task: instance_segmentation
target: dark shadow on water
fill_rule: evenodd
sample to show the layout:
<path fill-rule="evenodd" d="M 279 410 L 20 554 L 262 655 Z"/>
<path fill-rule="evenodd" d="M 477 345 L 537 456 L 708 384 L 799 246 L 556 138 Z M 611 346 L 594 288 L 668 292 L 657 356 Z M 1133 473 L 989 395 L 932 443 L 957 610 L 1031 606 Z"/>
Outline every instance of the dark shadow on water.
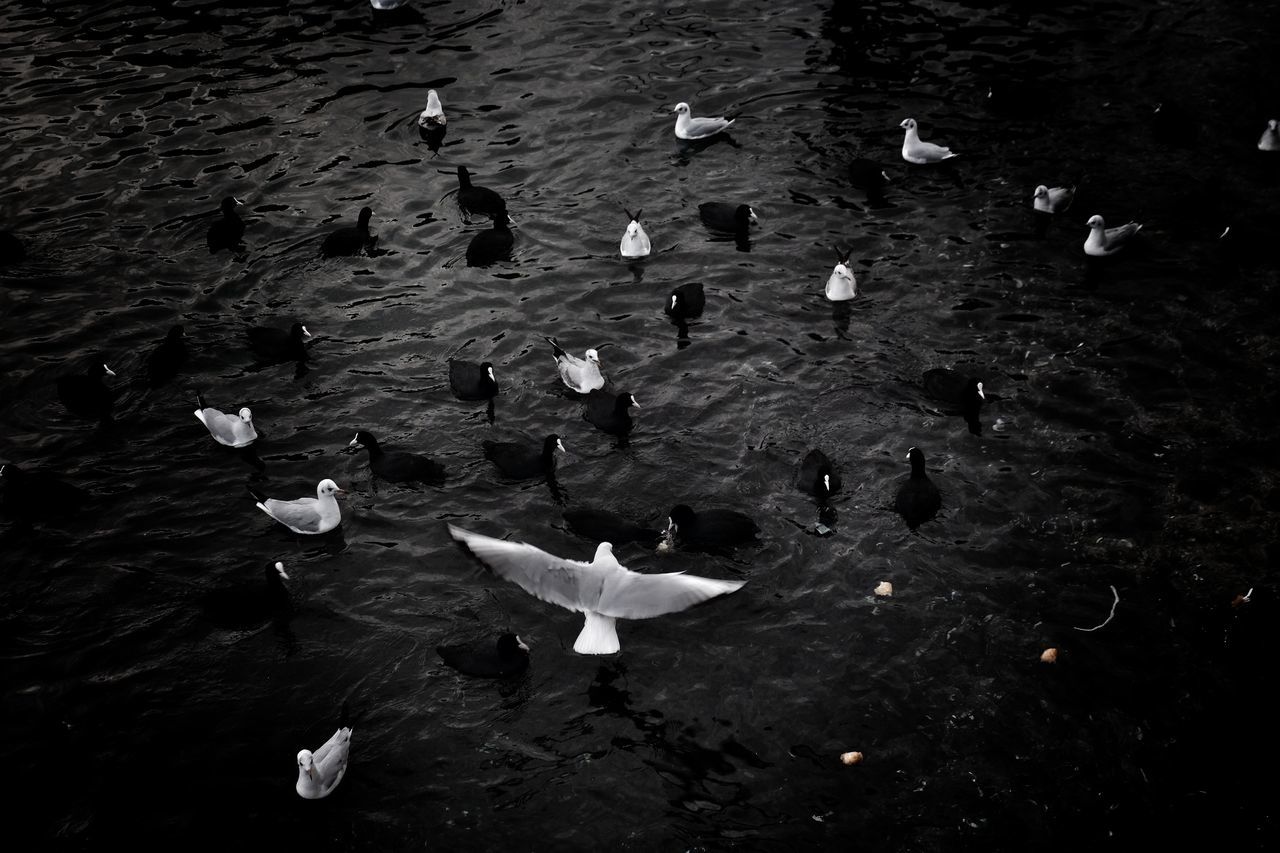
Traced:
<path fill-rule="evenodd" d="M 420 11 L 415 8 L 412 2 L 405 2 L 394 8 L 377 9 L 370 4 L 371 22 L 374 28 L 379 29 L 417 24 L 423 25 L 427 23 Z"/>
<path fill-rule="evenodd" d="M 712 804 L 721 809 L 746 803 L 752 794 L 748 785 L 727 779 L 740 771 L 737 762 L 758 769 L 773 766 L 728 733 L 721 737 L 705 731 L 702 725 L 669 719 L 658 709 L 634 710 L 630 692 L 626 687 L 626 666 L 619 661 L 600 667 L 586 692 L 592 715 L 617 717 L 629 721 L 638 733 L 635 738 L 616 733 L 611 740 L 612 748 L 629 752 L 680 791 L 668 801 L 677 809 L 675 816 L 686 819 Z M 720 740 L 719 746 L 706 746 L 705 741 Z M 727 721 L 717 720 L 716 725 L 728 726 Z"/>
<path fill-rule="evenodd" d="M 689 324 L 680 318 L 675 318 L 670 322 L 677 327 L 677 337 L 676 344 L 678 350 L 686 348 L 690 346 L 691 342 L 689 335 Z"/>
<path fill-rule="evenodd" d="M 632 281 L 637 284 L 642 283 L 644 276 L 645 264 L 643 259 L 627 259 L 625 263 L 626 266 L 633 276 Z"/>
<path fill-rule="evenodd" d="M 734 148 L 741 148 L 742 146 L 734 141 L 730 133 L 720 133 L 710 138 L 698 140 L 690 140 L 676 139 L 675 154 L 680 165 L 689 165 L 693 156 L 715 145 L 723 142 Z"/>
<path fill-rule="evenodd" d="M 842 340 L 851 340 L 848 334 L 852 316 L 852 299 L 831 303 L 832 320 L 834 333 Z"/>
<path fill-rule="evenodd" d="M 563 506 L 566 502 L 567 497 L 567 493 L 560 485 L 553 470 L 546 477 L 546 484 L 551 494 L 553 500 L 558 504 Z"/>
<path fill-rule="evenodd" d="M 420 137 L 434 154 L 438 154 L 440 148 L 447 132 L 447 125 L 426 127 L 419 125 L 418 132 Z"/>

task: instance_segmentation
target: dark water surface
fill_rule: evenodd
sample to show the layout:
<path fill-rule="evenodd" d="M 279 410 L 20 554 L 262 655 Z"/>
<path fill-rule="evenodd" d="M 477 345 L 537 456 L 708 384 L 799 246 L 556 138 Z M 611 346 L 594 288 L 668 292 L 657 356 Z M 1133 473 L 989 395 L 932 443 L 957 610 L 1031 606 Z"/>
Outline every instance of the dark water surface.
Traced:
<path fill-rule="evenodd" d="M 490 850 L 1128 849 L 1175 837 L 1252 850 L 1275 842 L 1275 752 L 1261 695 L 1273 676 L 1277 515 L 1275 427 L 1280 157 L 1254 148 L 1280 104 L 1275 3 L 704 3 L 416 3 L 392 15 L 331 2 L 10 3 L 0 9 L 5 226 L 27 241 L 28 259 L 0 271 L 0 460 L 56 472 L 96 497 L 71 519 L 0 521 L 0 612 L 9 849 L 85 846 Z M 658 527 L 677 502 L 744 509 L 764 528 L 764 546 L 724 556 L 617 549 L 631 568 L 746 579 L 742 591 L 680 615 L 620 625 L 622 653 L 600 659 L 572 653 L 581 619 L 489 576 L 450 543 L 444 520 L 586 560 L 596 544 L 564 531 L 564 509 L 600 506 Z M 544 334 L 576 352 L 596 346 L 614 385 L 642 402 L 626 447 L 580 419 L 581 403 L 559 385 Z M 487 220 L 464 221 L 454 197 L 458 164 L 506 197 L 517 227 L 513 261 L 468 269 L 465 246 Z M 510 685 L 465 679 L 438 663 L 435 645 L 494 634 L 510 624 L 534 649 L 529 675 Z M 308 494 L 327 476 L 346 488 L 340 535 L 296 537 L 254 508 L 246 484 L 283 498 Z M 570 448 L 557 484 L 504 482 L 479 453 L 482 439 L 553 432 Z M 452 476 L 440 487 L 371 483 L 366 455 L 343 452 L 358 428 L 444 461 Z M 294 794 L 295 752 L 327 739 L 344 713 L 355 730 L 350 770 L 333 797 L 313 803 Z M 62 410 L 53 383 L 98 357 L 117 371 L 115 424 L 101 427 Z M 938 366 L 981 375 L 989 393 L 980 437 L 922 392 L 921 373 Z M 252 407 L 263 470 L 212 442 L 192 415 L 197 389 L 222 408 Z M 914 535 L 891 509 L 910 445 L 924 449 L 944 507 Z M 817 507 L 793 483 L 808 448 L 822 447 L 844 474 L 833 535 L 816 536 Z M 309 370 L 256 364 L 243 329 L 300 321 L 314 333 Z M 502 389 L 493 416 L 449 393 L 446 360 L 493 361 Z M 375 257 L 319 259 L 321 236 L 369 204 L 380 245 Z M 1102 264 L 1080 251 L 1091 214 L 1146 223 L 1137 246 Z M 763 224 L 746 246 L 706 232 L 696 206 L 711 199 L 754 204 Z M 685 100 L 696 114 L 740 113 L 729 138 L 702 147 L 677 144 L 670 108 Z M 186 326 L 192 358 L 175 381 L 148 388 L 144 358 L 175 322 Z M 906 116 L 963 155 L 947 168 L 907 168 L 898 125 Z M 228 194 L 245 200 L 245 250 L 209 255 L 203 235 Z M 1029 208 L 1034 185 L 1080 183 L 1076 205 L 1037 240 Z M 838 247 L 851 250 L 861 296 L 834 310 L 821 291 Z M 672 287 L 702 280 L 708 309 L 682 331 L 661 313 Z M 261 566 L 284 561 L 297 601 L 284 616 L 262 607 Z M 638 264 L 617 257 L 627 207 L 642 209 L 655 252 Z M 437 153 L 417 134 L 427 88 L 439 90 L 450 124 Z M 877 159 L 893 179 L 881 203 L 850 184 L 848 162 Z M 1262 238 L 1249 253 L 1229 253 L 1216 239 L 1226 225 Z"/>

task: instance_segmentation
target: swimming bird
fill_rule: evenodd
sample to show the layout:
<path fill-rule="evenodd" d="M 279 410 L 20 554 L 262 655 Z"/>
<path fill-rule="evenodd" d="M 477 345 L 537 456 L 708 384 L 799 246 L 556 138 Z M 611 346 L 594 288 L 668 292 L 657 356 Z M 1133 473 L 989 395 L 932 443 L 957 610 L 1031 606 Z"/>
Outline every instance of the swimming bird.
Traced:
<path fill-rule="evenodd" d="M 850 181 L 853 186 L 864 191 L 866 195 L 868 204 L 873 207 L 883 207 L 887 206 L 884 194 L 885 187 L 890 183 L 890 179 L 883 167 L 880 163 L 866 158 L 857 158 L 850 163 L 849 168 Z"/>
<path fill-rule="evenodd" d="M 40 470 L 27 471 L 12 463 L 0 464 L 0 505 L 7 513 L 28 518 L 71 515 L 80 510 L 90 497 L 83 489 L 65 482 L 53 475 Z"/>
<path fill-rule="evenodd" d="M 8 230 L 0 230 L 0 265 L 7 265 L 20 262 L 26 258 L 26 249 L 21 239 Z"/>
<path fill-rule="evenodd" d="M 936 486 L 928 476 L 925 467 L 925 457 L 917 447 L 911 447 L 907 457 L 911 465 L 911 474 L 900 487 L 895 498 L 895 509 L 906 521 L 910 529 L 915 530 L 920 524 L 933 518 L 941 507 L 941 495 Z"/>
<path fill-rule="evenodd" d="M 702 282 L 691 282 L 679 286 L 672 291 L 664 308 L 664 313 L 674 318 L 680 319 L 695 318 L 701 316 L 705 306 L 705 297 Z"/>
<path fill-rule="evenodd" d="M 543 336 L 551 344 L 559 375 L 565 386 L 581 395 L 605 386 L 605 379 L 601 371 L 599 355 L 596 349 L 589 349 L 584 352 L 585 358 L 579 358 L 570 354 L 561 347 L 555 339 Z"/>
<path fill-rule="evenodd" d="M 1055 187 L 1051 188 L 1043 184 L 1036 187 L 1033 193 L 1033 209 L 1041 213 L 1052 214 L 1063 212 L 1069 208 L 1074 198 L 1076 187 Z"/>
<path fill-rule="evenodd" d="M 1265 262 L 1273 262 L 1280 249 L 1273 230 L 1274 224 L 1265 220 L 1249 216 L 1242 216 L 1238 222 L 1225 227 L 1218 237 L 1218 249 L 1227 267 L 1239 269 L 1252 267 Z"/>
<path fill-rule="evenodd" d="M 556 451 L 567 452 L 559 436 L 555 434 L 549 434 L 539 443 L 484 440 L 482 444 L 483 455 L 498 468 L 502 475 L 510 479 L 528 479 L 536 477 L 554 477 L 556 462 L 555 455 Z"/>
<path fill-rule="evenodd" d="M 751 206 L 744 204 L 734 204 L 722 202 L 707 202 L 699 205 L 699 213 L 702 222 L 711 229 L 735 234 L 739 239 L 746 238 L 753 224 L 758 224 L 759 220 Z"/>
<path fill-rule="evenodd" d="M 834 302 L 840 302 L 854 299 L 857 295 L 856 279 L 850 267 L 850 254 L 842 254 L 837 247 L 837 262 L 825 285 L 825 294 L 827 299 Z"/>
<path fill-rule="evenodd" d="M 870 192 L 882 189 L 891 182 L 881 163 L 865 158 L 856 158 L 849 164 L 849 170 L 851 183 L 854 187 Z"/>
<path fill-rule="evenodd" d="M 606 510 L 589 508 L 566 510 L 562 515 L 571 531 L 580 536 L 596 542 L 607 541 L 617 546 L 633 542 L 649 547 L 657 545 L 662 534 L 657 530 L 636 524 L 621 516 Z"/>
<path fill-rule="evenodd" d="M 1052 90 L 1046 88 L 1045 82 L 1041 77 L 1030 83 L 1023 82 L 1014 78 L 1017 73 L 1014 69 L 1008 69 L 1006 75 L 989 82 L 984 100 L 985 107 L 994 112 L 1017 117 L 1028 118 L 1043 112 L 1054 104 L 1054 95 Z"/>
<path fill-rule="evenodd" d="M 303 339 L 313 336 L 302 323 L 295 323 L 287 330 L 271 327 L 251 327 L 246 332 L 250 346 L 259 357 L 267 363 L 276 363 L 288 361 L 308 361 L 308 355 Z"/>
<path fill-rule="evenodd" d="M 349 727 L 341 727 L 315 752 L 305 749 L 298 752 L 297 761 L 299 772 L 295 788 L 298 794 L 305 799 L 318 799 L 328 796 L 342 780 L 347 769 L 352 731 Z"/>
<path fill-rule="evenodd" d="M 574 643 L 574 651 L 583 654 L 612 654 L 620 649 L 615 623 L 617 619 L 643 619 L 680 611 L 711 598 L 739 590 L 746 582 L 711 579 L 682 573 L 642 574 L 623 567 L 615 558 L 610 542 L 600 543 L 591 562 L 564 559 L 527 544 L 496 539 L 447 525 L 451 536 L 464 545 L 479 560 L 497 575 L 516 584 L 540 599 L 585 614 L 585 625 Z"/>
<path fill-rule="evenodd" d="M 923 387 L 930 396 L 938 400 L 954 405 L 958 405 L 971 433 L 979 436 L 983 430 L 978 416 L 985 398 L 985 392 L 983 384 L 979 379 L 954 370 L 943 368 L 935 368 L 924 372 L 922 379 Z"/>
<path fill-rule="evenodd" d="M 912 164 L 928 164 L 940 162 L 957 156 L 949 148 L 920 140 L 918 133 L 916 120 L 912 118 L 906 118 L 900 125 L 905 131 L 902 153 L 903 159 Z"/>
<path fill-rule="evenodd" d="M 470 174 L 465 166 L 457 166 L 458 187 L 457 200 L 460 207 L 467 214 L 481 213 L 494 218 L 499 212 L 506 213 L 506 204 L 502 197 L 495 191 L 485 187 L 473 185 Z"/>
<path fill-rule="evenodd" d="M 466 259 L 468 267 L 486 267 L 498 261 L 509 261 L 514 242 L 514 237 L 509 226 L 509 218 L 505 209 L 500 209 L 493 214 L 491 229 L 481 231 L 472 238 L 466 251 Z"/>
<path fill-rule="evenodd" d="M 587 397 L 583 418 L 606 433 L 625 437 L 632 429 L 635 424 L 628 410 L 632 406 L 640 408 L 639 404 L 631 394 L 626 392 L 615 394 L 598 389 L 590 392 Z"/>
<path fill-rule="evenodd" d="M 427 457 L 406 451 L 384 449 L 373 434 L 365 430 L 359 430 L 347 446 L 367 449 L 369 454 L 369 467 L 374 475 L 391 482 L 410 482 L 415 481 L 438 482 L 446 478 L 445 466 Z"/>
<path fill-rule="evenodd" d="M 1267 126 L 1260 138 L 1257 146 L 1259 150 L 1269 152 L 1280 151 L 1280 123 L 1275 119 L 1270 119 Z"/>
<path fill-rule="evenodd" d="M 295 605 L 293 596 L 286 583 L 290 579 L 282 561 L 269 561 L 263 566 L 261 576 L 252 583 L 241 581 L 215 587 L 202 597 L 201 605 L 205 616 L 219 626 L 242 628 L 263 624 L 270 620 L 285 622 L 292 615 Z"/>
<path fill-rule="evenodd" d="M 251 410 L 246 407 L 240 409 L 237 416 L 226 414 L 219 410 L 208 406 L 202 396 L 197 392 L 198 407 L 194 414 L 205 426 L 215 441 L 226 446 L 236 448 L 245 447 L 253 443 L 259 437 L 253 424 Z"/>
<path fill-rule="evenodd" d="M 354 226 L 344 226 L 330 232 L 324 239 L 321 249 L 324 257 L 351 256 L 372 250 L 378 238 L 370 232 L 369 225 L 373 212 L 367 205 L 360 210 L 357 222 Z"/>
<path fill-rule="evenodd" d="M 236 210 L 237 206 L 241 206 L 245 203 L 233 196 L 225 197 L 220 205 L 221 217 L 210 224 L 206 237 L 206 242 L 211 255 L 223 248 L 233 250 L 240 246 L 245 230 L 245 224 Z"/>
<path fill-rule="evenodd" d="M 819 449 L 811 449 L 802 461 L 796 485 L 798 489 L 814 496 L 820 504 L 825 503 L 831 495 L 841 489 L 841 478 L 830 459 Z"/>
<path fill-rule="evenodd" d="M 61 376 L 56 383 L 58 396 L 64 405 L 71 413 L 84 417 L 94 417 L 104 421 L 110 420 L 115 399 L 116 393 L 104 384 L 104 377 L 117 375 L 104 363 L 93 363 L 86 373 Z"/>
<path fill-rule="evenodd" d="M 418 117 L 418 126 L 425 128 L 433 128 L 446 126 L 447 122 L 438 93 L 433 88 L 427 91 L 427 102 L 426 106 Z"/>
<path fill-rule="evenodd" d="M 668 515 L 667 542 L 696 550 L 719 550 L 746 544 L 754 544 L 760 532 L 758 525 L 748 516 L 737 511 L 721 509 L 709 509 L 696 512 L 687 505 L 681 504 L 673 507 Z"/>
<path fill-rule="evenodd" d="M 529 647 L 514 633 L 502 633 L 492 647 L 481 644 L 446 645 L 437 646 L 436 652 L 445 664 L 465 675 L 487 678 L 510 678 L 525 672 L 529 664 Z"/>
<path fill-rule="evenodd" d="M 735 119 L 727 119 L 723 117 L 692 117 L 689 104 L 681 102 L 672 109 L 677 115 L 674 131 L 677 138 L 685 140 L 695 140 L 708 138 L 726 130 L 734 123 Z"/>
<path fill-rule="evenodd" d="M 1099 215 L 1092 215 L 1087 222 L 1090 232 L 1083 245 L 1084 251 L 1088 255 L 1098 257 L 1111 255 L 1123 249 L 1142 228 L 1141 224 L 1132 222 L 1113 228 L 1106 228 L 1104 219 Z"/>
<path fill-rule="evenodd" d="M 492 363 L 488 361 L 480 363 L 449 359 L 449 378 L 451 389 L 457 398 L 463 400 L 484 400 L 493 398 L 499 391 Z"/>
<path fill-rule="evenodd" d="M 319 481 L 316 498 L 307 497 L 291 500 L 268 499 L 250 487 L 249 491 L 257 502 L 256 506 L 275 520 L 297 533 L 313 535 L 327 533 L 341 523 L 341 511 L 335 495 L 345 493 L 332 479 Z"/>
<path fill-rule="evenodd" d="M 188 357 L 185 341 L 185 333 L 183 325 L 175 325 L 169 329 L 164 340 L 146 358 L 146 369 L 150 386 L 156 388 L 173 378 L 181 369 Z"/>
<path fill-rule="evenodd" d="M 622 257 L 632 258 L 648 256 L 651 250 L 651 241 L 639 221 L 643 210 L 639 210 L 634 216 L 628 211 L 626 211 L 630 221 L 620 243 L 620 253 Z"/>

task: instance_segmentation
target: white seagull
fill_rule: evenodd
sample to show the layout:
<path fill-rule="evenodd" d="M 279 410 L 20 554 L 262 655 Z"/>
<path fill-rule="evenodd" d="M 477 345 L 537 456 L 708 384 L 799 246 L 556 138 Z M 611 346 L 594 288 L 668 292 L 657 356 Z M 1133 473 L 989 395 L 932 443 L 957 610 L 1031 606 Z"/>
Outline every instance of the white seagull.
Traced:
<path fill-rule="evenodd" d="M 316 498 L 306 497 L 288 501 L 266 498 L 250 487 L 250 492 L 257 501 L 256 506 L 275 520 L 299 534 L 323 534 L 337 527 L 341 521 L 341 511 L 335 495 L 345 493 L 332 479 L 324 479 L 318 485 Z"/>
<path fill-rule="evenodd" d="M 837 263 L 826 283 L 825 294 L 828 300 L 835 302 L 853 300 L 857 295 L 857 288 L 855 276 L 849 266 L 850 256 L 841 254 L 837 248 Z"/>
<path fill-rule="evenodd" d="M 1271 119 L 1261 136 L 1257 146 L 1259 150 L 1269 152 L 1280 151 L 1280 123 L 1275 119 Z"/>
<path fill-rule="evenodd" d="M 318 799 L 328 796 L 341 781 L 347 769 L 352 730 L 348 726 L 337 730 L 332 737 L 314 752 L 305 748 L 297 753 L 298 777 L 295 787 L 298 795 L 306 799 Z"/>
<path fill-rule="evenodd" d="M 1033 209 L 1039 212 L 1051 214 L 1062 212 L 1066 210 L 1074 199 L 1075 187 L 1055 187 L 1051 188 L 1045 185 L 1038 185 L 1033 192 Z"/>
<path fill-rule="evenodd" d="M 958 156 L 948 148 L 929 142 L 921 141 L 918 134 L 917 123 L 914 118 L 908 118 L 901 122 L 900 127 L 905 128 L 905 132 L 902 155 L 907 162 L 915 164 L 930 164 Z"/>
<path fill-rule="evenodd" d="M 648 256 L 651 250 L 651 241 L 639 221 L 643 210 L 639 210 L 634 216 L 626 210 L 630 222 L 620 242 L 620 253 L 622 257 L 632 258 Z"/>
<path fill-rule="evenodd" d="M 426 128 L 446 126 L 447 119 L 444 114 L 441 102 L 436 90 L 432 89 L 427 92 L 427 104 L 418 119 L 418 126 Z"/>
<path fill-rule="evenodd" d="M 711 579 L 682 573 L 643 574 L 631 571 L 618 563 L 608 542 L 599 543 L 592 563 L 561 558 L 524 543 L 512 542 L 476 534 L 448 524 L 449 533 L 497 575 L 518 585 L 538 598 L 584 614 L 585 624 L 574 644 L 574 651 L 583 654 L 612 654 L 620 649 L 615 623 L 618 618 L 633 619 L 650 618 L 683 610 L 708 599 L 738 590 L 746 582 Z"/>
<path fill-rule="evenodd" d="M 594 349 L 585 350 L 585 358 L 579 358 L 567 352 L 552 337 L 544 337 L 552 346 L 559 375 L 565 385 L 577 393 L 586 394 L 593 390 L 604 388 L 605 379 L 601 371 L 598 352 Z"/>
<path fill-rule="evenodd" d="M 675 134 L 679 139 L 688 140 L 695 140 L 708 138 L 726 130 L 734 123 L 735 119 L 727 119 L 723 117 L 692 117 L 688 103 L 681 102 L 672 109 L 677 115 L 675 127 Z"/>
<path fill-rule="evenodd" d="M 1121 250 L 1142 228 L 1141 224 L 1132 222 L 1113 228 L 1106 228 L 1104 219 L 1099 215 L 1093 215 L 1087 222 L 1090 232 L 1083 245 L 1086 254 L 1094 257 L 1108 256 Z"/>
<path fill-rule="evenodd" d="M 241 408 L 237 416 L 232 416 L 212 407 L 207 406 L 201 395 L 197 393 L 198 407 L 194 414 L 208 430 L 214 440 L 223 445 L 235 448 L 247 447 L 259 437 L 252 422 L 252 414 L 249 408 Z"/>

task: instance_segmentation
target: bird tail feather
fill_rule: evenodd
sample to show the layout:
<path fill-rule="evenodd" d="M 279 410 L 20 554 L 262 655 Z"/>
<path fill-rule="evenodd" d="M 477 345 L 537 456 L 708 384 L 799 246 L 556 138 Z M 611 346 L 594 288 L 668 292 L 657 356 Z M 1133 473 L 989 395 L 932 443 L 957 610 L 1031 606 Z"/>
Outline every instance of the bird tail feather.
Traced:
<path fill-rule="evenodd" d="M 615 626 L 616 618 L 588 611 L 585 614 L 585 624 L 574 645 L 574 651 L 580 654 L 612 654 L 621 650 Z"/>

